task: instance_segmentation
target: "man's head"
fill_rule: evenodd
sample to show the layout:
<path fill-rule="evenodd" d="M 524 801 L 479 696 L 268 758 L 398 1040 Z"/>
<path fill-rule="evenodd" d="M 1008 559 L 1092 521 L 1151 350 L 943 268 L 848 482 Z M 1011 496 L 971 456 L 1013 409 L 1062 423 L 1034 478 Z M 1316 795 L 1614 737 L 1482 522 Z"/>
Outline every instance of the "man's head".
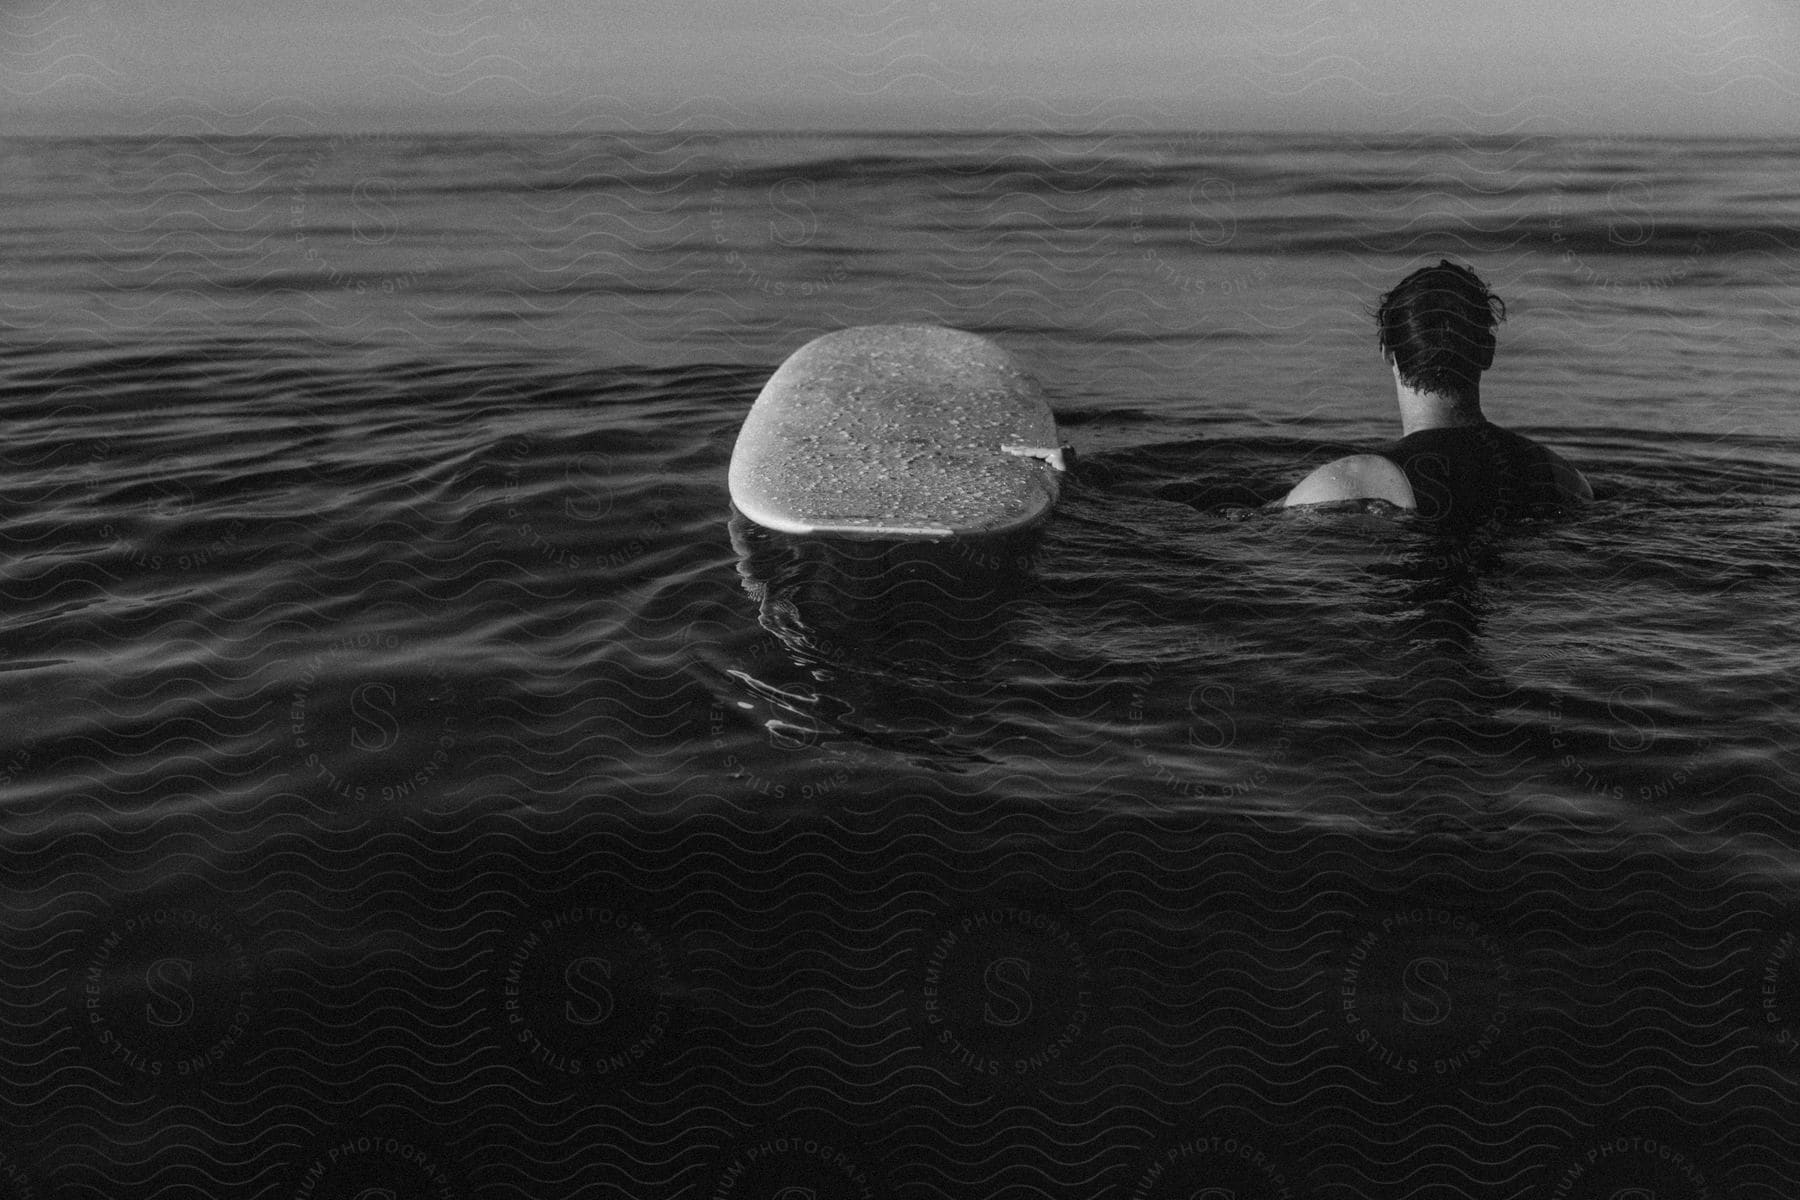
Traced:
<path fill-rule="evenodd" d="M 1480 375 L 1492 362 L 1495 344 L 1494 330 L 1505 315 L 1505 306 L 1472 271 L 1443 259 L 1439 265 L 1415 271 L 1382 297 L 1376 316 L 1379 345 L 1398 370 L 1401 381 L 1412 388 L 1457 399 L 1476 393 Z"/>

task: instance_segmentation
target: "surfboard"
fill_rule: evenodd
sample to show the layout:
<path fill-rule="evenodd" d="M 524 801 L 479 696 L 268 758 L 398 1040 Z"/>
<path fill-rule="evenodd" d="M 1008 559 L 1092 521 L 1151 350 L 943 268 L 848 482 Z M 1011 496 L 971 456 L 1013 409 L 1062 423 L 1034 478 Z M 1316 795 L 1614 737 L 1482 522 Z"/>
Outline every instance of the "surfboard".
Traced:
<path fill-rule="evenodd" d="M 742 424 L 731 458 L 727 483 L 738 511 L 761 526 L 787 533 L 926 540 L 1017 532 L 1045 518 L 1057 500 L 1064 461 L 1053 416 L 1038 383 L 1001 347 L 976 334 L 935 326 L 887 325 L 848 328 L 821 336 L 792 353 L 768 380 Z"/>

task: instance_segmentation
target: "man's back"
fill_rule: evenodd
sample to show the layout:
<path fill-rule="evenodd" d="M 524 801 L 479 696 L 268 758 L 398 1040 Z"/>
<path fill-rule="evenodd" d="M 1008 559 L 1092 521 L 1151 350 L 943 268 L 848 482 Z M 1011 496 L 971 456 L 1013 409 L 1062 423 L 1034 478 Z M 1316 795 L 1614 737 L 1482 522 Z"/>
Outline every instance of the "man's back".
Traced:
<path fill-rule="evenodd" d="M 1531 514 L 1587 497 L 1586 483 L 1554 453 L 1525 437 L 1488 422 L 1472 425 L 1429 428 L 1409 434 L 1382 455 L 1399 466 L 1412 490 L 1415 507 L 1421 516 L 1445 525 L 1470 526 Z"/>
<path fill-rule="evenodd" d="M 1318 468 L 1290 492 L 1283 502 L 1289 506 L 1378 498 L 1447 526 L 1469 527 L 1592 499 L 1591 487 L 1580 473 L 1556 453 L 1526 438 L 1484 421 L 1476 424 L 1432 427 L 1416 431 L 1381 453 L 1349 455 Z"/>

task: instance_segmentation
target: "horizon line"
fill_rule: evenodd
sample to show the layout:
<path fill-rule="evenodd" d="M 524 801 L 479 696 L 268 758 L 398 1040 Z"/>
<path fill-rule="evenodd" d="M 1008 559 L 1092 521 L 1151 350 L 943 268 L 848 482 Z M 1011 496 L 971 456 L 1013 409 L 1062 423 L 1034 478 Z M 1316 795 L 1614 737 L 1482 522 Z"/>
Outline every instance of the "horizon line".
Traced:
<path fill-rule="evenodd" d="M 900 128 L 881 126 L 621 126 L 604 128 L 508 128 L 405 126 L 324 126 L 309 130 L 267 130 L 186 132 L 178 130 L 36 130 L 0 132 L 0 141 L 84 139 L 153 140 L 164 139 L 296 139 L 326 137 L 546 138 L 584 136 L 639 136 L 872 137 L 973 138 L 1003 136 L 1071 137 L 1114 137 L 1201 136 L 1303 139 L 1458 139 L 1467 141 L 1528 140 L 1693 141 L 1793 142 L 1800 139 L 1800 133 L 1712 133 L 1587 130 L 1492 132 L 1447 129 L 1405 130 L 1280 129 L 1241 127 L 1056 128 L 999 126 L 991 128 Z"/>

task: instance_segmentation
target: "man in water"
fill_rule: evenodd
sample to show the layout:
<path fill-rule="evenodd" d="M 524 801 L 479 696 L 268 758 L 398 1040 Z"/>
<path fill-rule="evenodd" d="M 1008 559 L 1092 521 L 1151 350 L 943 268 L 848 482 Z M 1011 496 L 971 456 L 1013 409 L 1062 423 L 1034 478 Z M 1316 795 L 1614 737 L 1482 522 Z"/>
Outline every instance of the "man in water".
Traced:
<path fill-rule="evenodd" d="M 1382 298 L 1377 314 L 1379 346 L 1395 377 L 1403 437 L 1390 452 L 1346 456 L 1314 470 L 1285 497 L 1285 507 L 1355 500 L 1382 500 L 1440 522 L 1462 526 L 1488 523 L 1537 508 L 1589 501 L 1593 490 L 1580 472 L 1551 450 L 1489 422 L 1481 412 L 1479 376 L 1491 364 L 1495 346 L 1494 329 L 1506 314 L 1504 305 L 1471 270 L 1446 261 L 1410 274 Z"/>

